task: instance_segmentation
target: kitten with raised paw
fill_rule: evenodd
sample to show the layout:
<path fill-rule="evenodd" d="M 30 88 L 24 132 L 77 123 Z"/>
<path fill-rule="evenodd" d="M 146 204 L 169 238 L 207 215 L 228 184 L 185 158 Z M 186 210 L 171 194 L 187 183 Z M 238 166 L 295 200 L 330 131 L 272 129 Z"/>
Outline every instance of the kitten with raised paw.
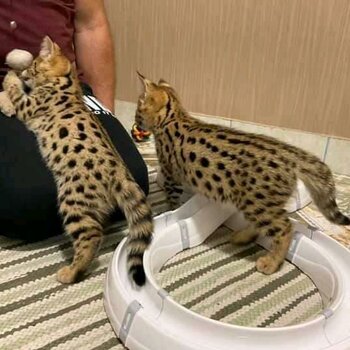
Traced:
<path fill-rule="evenodd" d="M 242 212 L 249 224 L 248 228 L 235 234 L 232 239 L 234 243 L 245 244 L 251 242 L 259 235 L 272 237 L 271 251 L 257 260 L 256 265 L 258 271 L 267 274 L 273 274 L 282 263 L 288 251 L 292 236 L 292 225 L 284 208 L 286 203 L 296 188 L 297 178 L 301 179 L 307 187 L 315 203 L 324 216 L 332 222 L 341 225 L 350 225 L 350 219 L 341 213 L 336 203 L 334 181 L 329 167 L 315 156 L 299 148 L 270 137 L 204 123 L 190 116 L 181 103 L 177 93 L 167 82 L 161 80 L 156 84 L 138 73 L 143 85 L 143 92 L 139 97 L 135 119 L 137 124 L 154 134 L 157 153 L 164 181 L 164 187 L 170 202 L 176 206 L 184 185 L 190 186 L 193 191 L 202 194 L 215 201 L 232 203 Z"/>
<path fill-rule="evenodd" d="M 145 282 L 145 275 L 143 267 L 143 254 L 150 242 L 153 230 L 153 221 L 150 207 L 146 200 L 145 195 L 133 178 L 98 119 L 85 105 L 75 69 L 69 60 L 62 53 L 58 45 L 47 37 L 43 40 L 40 53 L 29 68 L 20 73 L 9 71 L 4 80 L 3 86 L 15 109 L 17 118 L 23 122 L 36 136 L 41 154 L 54 177 L 57 186 L 58 198 L 58 207 L 66 232 L 73 240 L 74 256 L 71 264 L 60 269 L 57 275 L 58 280 L 63 283 L 73 283 L 86 270 L 97 253 L 102 241 L 103 230 L 110 215 L 118 205 L 124 212 L 129 226 L 128 255 L 128 269 L 135 283 L 142 286 Z"/>

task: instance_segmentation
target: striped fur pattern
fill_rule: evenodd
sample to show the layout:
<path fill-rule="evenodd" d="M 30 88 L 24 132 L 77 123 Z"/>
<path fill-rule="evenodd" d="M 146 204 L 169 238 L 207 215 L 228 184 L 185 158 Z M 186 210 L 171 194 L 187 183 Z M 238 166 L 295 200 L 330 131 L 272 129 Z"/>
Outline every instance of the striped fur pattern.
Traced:
<path fill-rule="evenodd" d="M 170 202 L 175 206 L 182 191 L 182 185 L 190 186 L 194 192 L 198 192 L 216 201 L 233 203 L 244 215 L 249 224 L 248 228 L 235 234 L 232 239 L 233 243 L 244 244 L 251 242 L 259 235 L 272 237 L 271 252 L 257 259 L 256 266 L 259 271 L 266 274 L 274 273 L 285 259 L 292 236 L 292 226 L 284 207 L 296 187 L 296 182 L 298 177 L 303 181 L 309 190 L 315 203 L 326 218 L 340 225 L 350 225 L 350 219 L 341 213 L 335 201 L 335 184 L 329 167 L 313 155 L 301 149 L 267 136 L 252 134 L 215 125 L 205 124 L 191 117 L 183 107 L 176 92 L 169 84 L 161 79 L 157 84 L 140 75 L 145 90 L 139 99 L 136 114 L 136 121 L 140 126 L 153 132 L 161 169 L 165 179 L 164 186 Z"/>
<path fill-rule="evenodd" d="M 104 228 L 111 213 L 118 206 L 124 211 L 129 227 L 128 262 L 130 272 L 135 282 L 139 285 L 145 284 L 145 276 L 142 264 L 144 252 L 150 242 L 153 229 L 151 210 L 142 191 L 132 177 L 97 118 L 85 107 L 76 74 L 69 60 L 61 54 L 60 48 L 48 38 L 44 38 L 40 55 L 28 70 L 22 73 L 22 78 L 26 84 L 11 70 L 5 78 L 3 85 L 15 108 L 17 116 L 36 136 L 42 156 L 54 176 L 57 186 L 59 211 L 62 217 L 66 233 L 73 239 L 74 255 L 72 263 L 60 269 L 57 276 L 61 283 L 73 283 L 87 269 L 100 247 Z M 31 86 L 29 93 L 25 86 Z"/>

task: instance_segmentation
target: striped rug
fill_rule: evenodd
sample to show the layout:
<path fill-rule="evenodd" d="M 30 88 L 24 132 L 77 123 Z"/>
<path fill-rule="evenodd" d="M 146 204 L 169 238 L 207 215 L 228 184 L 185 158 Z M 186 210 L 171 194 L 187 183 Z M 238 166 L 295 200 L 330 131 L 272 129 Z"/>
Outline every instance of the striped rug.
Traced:
<path fill-rule="evenodd" d="M 102 297 L 105 274 L 108 264 L 117 245 L 126 233 L 126 225 L 122 222 L 108 230 L 99 258 L 92 267 L 90 275 L 78 284 L 68 286 L 59 284 L 54 277 L 59 266 L 72 256 L 71 244 L 62 236 L 52 238 L 38 243 L 26 244 L 0 237 L 0 350 L 6 350 L 71 349 L 98 350 L 112 349 L 119 350 L 124 349 L 114 334 L 104 311 Z M 168 262 L 158 276 L 160 282 L 176 300 L 194 311 L 206 316 L 229 323 L 267 327 L 297 323 L 310 317 L 321 309 L 321 304 L 319 296 L 311 281 L 292 265 L 286 263 L 279 273 L 269 277 L 255 273 L 253 260 L 261 253 L 261 249 L 254 245 L 238 248 L 227 243 L 230 232 L 225 228 L 221 228 L 202 245 L 179 254 Z M 149 198 L 156 214 L 168 209 L 164 194 L 156 184 L 156 174 L 153 167 L 157 164 L 152 143 L 138 145 L 150 167 L 151 192 Z M 303 220 L 309 215 L 304 212 Z"/>
<path fill-rule="evenodd" d="M 234 246 L 228 241 L 232 232 L 225 227 L 221 227 L 202 245 L 180 253 L 167 262 L 158 275 L 158 282 L 169 294 L 174 300 L 195 312 L 218 321 L 242 326 L 267 327 L 288 326 L 309 320 L 322 311 L 322 301 L 317 289 L 309 278 L 293 265 L 286 262 L 278 272 L 268 277 L 256 271 L 255 260 L 266 252 L 254 243 L 243 247 Z"/>

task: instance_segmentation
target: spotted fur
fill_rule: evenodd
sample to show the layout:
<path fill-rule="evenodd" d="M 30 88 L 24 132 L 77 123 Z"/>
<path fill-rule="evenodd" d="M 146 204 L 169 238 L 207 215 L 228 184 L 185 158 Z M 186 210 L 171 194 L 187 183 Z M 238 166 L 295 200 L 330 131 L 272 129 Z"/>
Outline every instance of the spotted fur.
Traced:
<path fill-rule="evenodd" d="M 139 74 L 144 86 L 144 92 L 139 98 L 135 121 L 141 126 L 153 132 L 155 137 L 157 153 L 165 180 L 164 184 L 170 203 L 176 204 L 181 193 L 183 184 L 189 186 L 195 191 L 217 201 L 234 203 L 250 224 L 248 228 L 234 235 L 233 239 L 234 243 L 248 243 L 259 235 L 272 237 L 273 244 L 271 252 L 257 260 L 257 269 L 267 275 L 275 272 L 286 256 L 292 236 L 292 226 L 284 207 L 296 187 L 297 178 L 301 179 L 309 190 L 315 203 L 327 219 L 341 225 L 350 225 L 350 220 L 339 211 L 335 199 L 335 187 L 331 172 L 327 165 L 313 155 L 298 148 L 270 137 L 203 123 L 191 117 L 182 106 L 177 94 L 169 84 L 162 80 L 156 84 Z"/>
<path fill-rule="evenodd" d="M 17 116 L 36 136 L 42 156 L 55 178 L 58 194 L 58 206 L 66 232 L 74 241 L 74 257 L 71 265 L 64 267 L 58 271 L 58 280 L 65 284 L 75 282 L 79 274 L 86 270 L 96 254 L 101 243 L 104 228 L 111 213 L 118 205 L 124 212 L 129 226 L 128 259 L 129 270 L 135 282 L 139 285 L 145 284 L 145 277 L 142 261 L 144 252 L 150 241 L 153 228 L 151 210 L 142 191 L 132 177 L 99 121 L 84 105 L 78 80 L 74 69 L 69 61 L 61 52 L 60 48 L 48 38 L 44 38 L 40 54 L 29 69 L 22 74 L 21 79 L 11 70 L 5 78 L 3 85 L 15 108 Z"/>

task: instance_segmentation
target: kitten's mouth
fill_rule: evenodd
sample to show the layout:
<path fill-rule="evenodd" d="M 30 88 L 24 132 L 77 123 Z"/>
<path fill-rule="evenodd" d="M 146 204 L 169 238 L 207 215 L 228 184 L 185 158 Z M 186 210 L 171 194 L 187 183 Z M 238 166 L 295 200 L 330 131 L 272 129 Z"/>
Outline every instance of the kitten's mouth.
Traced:
<path fill-rule="evenodd" d="M 150 131 L 142 122 L 141 124 L 136 122 L 137 127 L 139 130 L 140 131 L 147 133 L 151 132 Z"/>
<path fill-rule="evenodd" d="M 132 137 L 138 142 L 144 141 L 148 140 L 151 134 L 151 132 L 146 130 L 135 121 L 135 123 L 132 128 L 131 133 Z"/>
<path fill-rule="evenodd" d="M 135 124 L 136 124 L 138 129 L 141 131 L 145 132 L 149 132 L 150 131 L 149 128 L 146 127 L 142 120 L 140 120 L 137 118 L 135 118 Z"/>

